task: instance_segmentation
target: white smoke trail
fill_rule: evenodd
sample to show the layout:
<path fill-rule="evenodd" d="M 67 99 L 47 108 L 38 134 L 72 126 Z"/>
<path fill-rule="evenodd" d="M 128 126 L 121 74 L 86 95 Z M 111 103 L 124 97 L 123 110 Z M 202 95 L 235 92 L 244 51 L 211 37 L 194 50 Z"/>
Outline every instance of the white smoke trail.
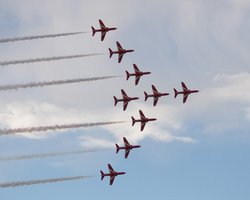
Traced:
<path fill-rule="evenodd" d="M 126 122 L 124 121 L 117 121 L 115 122 L 106 122 L 88 123 L 71 124 L 59 125 L 49 126 L 31 127 L 24 128 L 10 129 L 4 129 L 0 130 L 0 136 L 7 135 L 11 135 L 20 133 L 24 133 L 39 132 L 52 131 L 64 129 L 79 128 L 98 126 L 115 124 L 122 123 Z"/>
<path fill-rule="evenodd" d="M 53 61 L 65 59 L 69 59 L 85 57 L 100 55 L 103 55 L 103 53 L 95 53 L 91 54 L 80 54 L 76 55 L 60 56 L 49 57 L 35 58 L 19 60 L 15 60 L 7 61 L 0 62 L 0 65 L 3 66 L 19 64 L 32 63 L 38 62 Z"/>
<path fill-rule="evenodd" d="M 73 79 L 59 80 L 52 81 L 36 82 L 23 84 L 19 84 L 7 85 L 0 86 L 0 91 L 11 90 L 16 90 L 21 88 L 25 88 L 42 87 L 54 85 L 70 84 L 74 83 L 85 82 L 101 80 L 115 78 L 121 76 L 102 76 L 104 77 L 100 77 L 84 78 Z"/>
<path fill-rule="evenodd" d="M 56 178 L 46 179 L 42 179 L 26 181 L 14 182 L 0 183 L 0 188 L 4 188 L 15 187 L 31 185 L 40 184 L 50 183 L 61 182 L 77 180 L 79 180 L 94 177 L 92 176 L 74 176 L 72 177 L 68 177 Z"/>
<path fill-rule="evenodd" d="M 88 32 L 73 32 L 69 33 L 65 33 L 53 34 L 37 35 L 31 36 L 15 37 L 11 38 L 6 38 L 0 39 L 0 43 L 14 42 L 19 41 L 29 40 L 38 39 L 49 38 L 56 37 L 67 36 L 81 34 L 86 33 Z"/>
<path fill-rule="evenodd" d="M 23 160 L 36 159 L 41 158 L 56 157 L 61 156 L 72 155 L 88 153 L 96 152 L 100 151 L 111 150 L 107 148 L 105 149 L 100 149 L 82 150 L 71 151 L 57 152 L 43 153 L 37 154 L 21 155 L 5 157 L 0 157 L 0 162 L 15 161 L 19 160 Z"/>

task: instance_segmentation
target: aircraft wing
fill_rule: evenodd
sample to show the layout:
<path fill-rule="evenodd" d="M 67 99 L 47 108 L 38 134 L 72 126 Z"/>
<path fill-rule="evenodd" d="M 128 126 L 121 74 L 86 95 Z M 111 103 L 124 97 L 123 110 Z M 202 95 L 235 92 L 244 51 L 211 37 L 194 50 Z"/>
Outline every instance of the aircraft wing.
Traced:
<path fill-rule="evenodd" d="M 106 28 L 103 22 L 101 21 L 103 20 L 99 20 L 100 27 L 103 29 L 104 28 Z"/>
<path fill-rule="evenodd" d="M 115 179 L 115 176 L 111 175 L 110 178 L 110 185 L 112 185 Z"/>
<path fill-rule="evenodd" d="M 130 149 L 126 149 L 125 152 L 125 158 L 128 158 L 129 152 L 130 154 Z"/>
<path fill-rule="evenodd" d="M 118 56 L 118 62 L 119 64 L 122 60 L 124 54 L 123 53 L 119 53 Z"/>
<path fill-rule="evenodd" d="M 181 82 L 183 90 L 183 91 L 187 91 L 188 89 L 184 82 Z"/>
<path fill-rule="evenodd" d="M 125 147 L 130 146 L 130 145 L 126 138 L 124 136 L 123 139 Z"/>
<path fill-rule="evenodd" d="M 153 104 L 155 107 L 157 103 L 159 98 L 157 95 L 155 98 L 154 96 L 154 100 Z"/>
<path fill-rule="evenodd" d="M 128 101 L 124 101 L 123 108 L 124 112 L 125 111 L 128 105 Z"/>
<path fill-rule="evenodd" d="M 102 31 L 101 34 L 101 41 L 103 41 L 105 37 L 106 33 L 106 31 Z"/>
<path fill-rule="evenodd" d="M 114 173 L 115 172 L 111 165 L 109 163 L 108 165 L 109 171 L 110 173 Z"/>
<path fill-rule="evenodd" d="M 126 93 L 122 88 L 121 91 L 123 98 L 127 98 L 128 97 Z"/>
<path fill-rule="evenodd" d="M 123 49 L 120 43 L 118 41 L 116 42 L 117 46 L 118 51 L 119 50 L 123 50 Z"/>
<path fill-rule="evenodd" d="M 146 123 L 147 122 L 141 122 L 141 131 L 143 131 L 145 127 Z"/>
<path fill-rule="evenodd" d="M 134 69 L 135 73 L 141 72 L 140 71 L 136 64 L 133 64 Z"/>
<path fill-rule="evenodd" d="M 145 119 L 145 116 L 141 110 L 139 110 L 140 115 L 141 119 Z"/>
<path fill-rule="evenodd" d="M 152 90 L 154 94 L 157 93 L 158 93 L 158 92 L 155 86 L 153 84 L 152 86 Z"/>
<path fill-rule="evenodd" d="M 185 103 L 187 99 L 189 94 L 184 94 L 183 97 L 183 103 Z"/>
<path fill-rule="evenodd" d="M 140 77 L 138 74 L 135 78 L 135 85 L 137 85 L 139 83 Z"/>

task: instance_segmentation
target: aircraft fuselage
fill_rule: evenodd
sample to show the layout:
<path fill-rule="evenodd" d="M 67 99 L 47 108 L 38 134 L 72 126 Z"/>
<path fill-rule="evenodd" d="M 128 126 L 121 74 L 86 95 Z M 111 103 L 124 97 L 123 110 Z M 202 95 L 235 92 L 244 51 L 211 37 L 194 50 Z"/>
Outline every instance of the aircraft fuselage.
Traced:
<path fill-rule="evenodd" d="M 125 172 L 113 172 L 115 173 L 111 173 L 103 174 L 103 176 L 112 176 L 110 177 L 114 176 L 123 175 L 127 173 Z"/>
<path fill-rule="evenodd" d="M 110 28 L 106 27 L 106 28 L 97 29 L 94 31 L 99 32 L 106 32 L 118 29 L 114 27 Z"/>

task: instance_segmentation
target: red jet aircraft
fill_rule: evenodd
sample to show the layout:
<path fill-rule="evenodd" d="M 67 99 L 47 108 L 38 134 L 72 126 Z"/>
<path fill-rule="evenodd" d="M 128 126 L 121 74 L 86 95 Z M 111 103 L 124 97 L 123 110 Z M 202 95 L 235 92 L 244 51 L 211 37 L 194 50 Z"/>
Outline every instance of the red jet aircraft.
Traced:
<path fill-rule="evenodd" d="M 110 176 L 110 185 L 112 185 L 116 176 L 126 174 L 125 172 L 118 172 L 114 171 L 114 170 L 110 164 L 108 164 L 109 171 L 110 172 L 106 174 L 101 170 L 100 169 L 101 175 L 101 180 L 103 180 L 105 176 Z"/>
<path fill-rule="evenodd" d="M 115 101 L 114 105 L 116 106 L 119 101 L 123 101 L 124 102 L 123 106 L 123 110 L 125 111 L 129 102 L 132 100 L 136 100 L 140 98 L 136 97 L 131 97 L 127 96 L 127 95 L 123 89 L 121 89 L 121 91 L 123 98 L 121 99 L 117 99 L 114 95 L 114 101 Z"/>
<path fill-rule="evenodd" d="M 118 54 L 118 62 L 119 64 L 122 60 L 124 54 L 135 51 L 131 49 L 127 50 L 122 48 L 121 44 L 117 41 L 116 43 L 117 45 L 117 49 L 119 50 L 115 51 L 112 51 L 109 47 L 110 57 L 111 58 L 113 54 Z"/>
<path fill-rule="evenodd" d="M 194 93 L 200 92 L 198 91 L 200 90 L 189 90 L 185 84 L 184 82 L 181 82 L 183 90 L 183 91 L 178 92 L 174 87 L 174 91 L 175 95 L 174 97 L 176 98 L 178 94 L 183 94 L 183 103 L 185 103 L 187 99 L 189 94 Z"/>
<path fill-rule="evenodd" d="M 124 145 L 126 146 L 122 147 L 120 147 L 117 143 L 116 146 L 116 153 L 118 153 L 120 149 L 125 149 L 125 158 L 127 158 L 129 154 L 131 149 L 138 148 L 142 147 L 139 145 L 133 145 L 129 144 L 129 143 L 125 137 L 123 137 Z"/>
<path fill-rule="evenodd" d="M 99 19 L 100 29 L 96 29 L 92 26 L 91 25 L 92 31 L 92 36 L 94 36 L 96 32 L 101 32 L 101 41 L 103 41 L 105 37 L 106 33 L 112 30 L 116 30 L 118 28 L 112 27 L 113 28 L 106 27 L 102 21 L 102 20 Z"/>
<path fill-rule="evenodd" d="M 159 98 L 163 96 L 166 96 L 170 94 L 168 93 L 162 93 L 158 92 L 155 86 L 153 84 L 152 87 L 153 94 L 147 94 L 144 90 L 145 97 L 145 101 L 147 101 L 148 97 L 153 97 L 154 99 L 153 105 L 156 106 L 157 103 Z"/>
<path fill-rule="evenodd" d="M 133 64 L 134 69 L 134 73 L 132 73 L 130 74 L 127 70 L 126 72 L 127 80 L 128 80 L 130 76 L 135 76 L 135 85 L 137 85 L 139 83 L 140 77 L 144 75 L 151 74 L 151 72 L 144 72 L 140 71 L 136 64 Z"/>
<path fill-rule="evenodd" d="M 140 117 L 141 119 L 136 120 L 132 115 L 131 119 L 132 117 L 132 125 L 133 127 L 136 122 L 141 122 L 141 131 L 143 131 L 145 126 L 147 122 L 152 121 L 158 120 L 155 118 L 146 118 L 142 111 L 140 110 L 139 109 Z"/>

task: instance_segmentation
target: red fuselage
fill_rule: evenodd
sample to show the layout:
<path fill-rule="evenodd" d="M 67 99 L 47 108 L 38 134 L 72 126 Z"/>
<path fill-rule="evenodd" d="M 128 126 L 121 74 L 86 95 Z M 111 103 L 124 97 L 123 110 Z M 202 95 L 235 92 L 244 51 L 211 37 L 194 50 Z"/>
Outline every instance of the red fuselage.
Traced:
<path fill-rule="evenodd" d="M 156 93 L 147 95 L 149 97 L 157 97 L 166 96 L 170 94 L 168 93 Z"/>
<path fill-rule="evenodd" d="M 125 54 L 130 52 L 134 52 L 134 50 L 130 49 L 128 50 L 125 49 L 121 50 L 113 51 L 113 54 Z"/>
<path fill-rule="evenodd" d="M 189 95 L 190 94 L 199 92 L 199 90 L 186 90 L 184 91 L 180 91 L 176 93 L 178 94 L 182 94 L 187 95 L 188 94 Z"/>
<path fill-rule="evenodd" d="M 130 74 L 130 76 L 141 76 L 149 74 L 151 74 L 151 72 L 138 72 Z"/>
<path fill-rule="evenodd" d="M 136 120 L 135 118 L 134 122 L 138 122 L 145 123 L 146 121 L 146 123 L 150 121 L 155 121 L 158 119 L 154 118 L 143 118 L 145 119 L 140 119 Z"/>
<path fill-rule="evenodd" d="M 140 98 L 138 97 L 125 97 L 127 98 L 118 99 L 116 100 L 120 102 L 121 101 L 126 101 L 124 102 L 128 101 L 137 100 Z"/>
<path fill-rule="evenodd" d="M 107 32 L 112 30 L 116 30 L 117 28 L 114 27 L 110 28 L 106 27 L 106 28 L 97 29 L 94 31 L 99 32 Z"/>
<path fill-rule="evenodd" d="M 119 147 L 119 149 L 132 150 L 130 149 L 139 148 L 142 146 L 138 145 L 126 145 L 128 146 Z"/>
<path fill-rule="evenodd" d="M 105 176 L 111 176 L 111 177 L 115 176 L 122 175 L 126 174 L 126 172 L 113 172 L 111 173 L 107 173 L 102 175 Z"/>

